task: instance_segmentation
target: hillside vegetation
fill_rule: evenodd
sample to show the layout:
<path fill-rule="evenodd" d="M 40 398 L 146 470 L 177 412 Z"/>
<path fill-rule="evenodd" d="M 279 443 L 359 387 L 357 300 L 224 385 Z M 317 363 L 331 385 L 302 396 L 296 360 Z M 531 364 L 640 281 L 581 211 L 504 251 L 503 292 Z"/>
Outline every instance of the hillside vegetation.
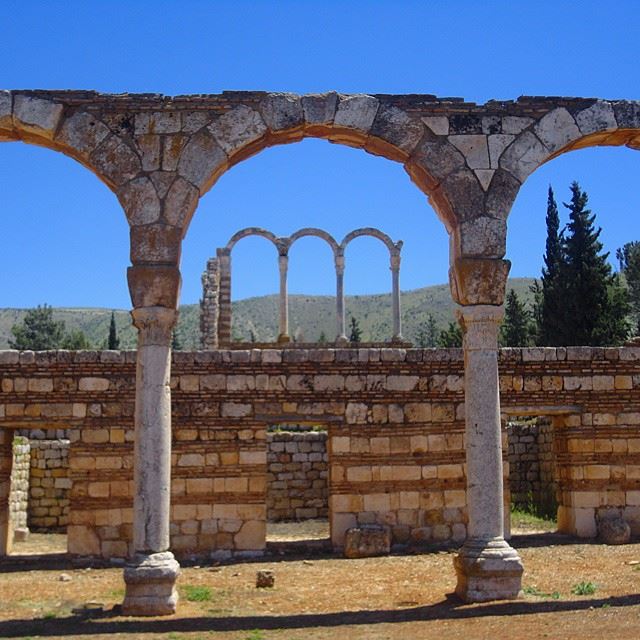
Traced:
<path fill-rule="evenodd" d="M 289 299 L 290 331 L 298 341 L 313 342 L 318 340 L 323 332 L 330 342 L 336 335 L 335 297 L 329 296 L 291 295 Z M 404 338 L 413 340 L 419 324 L 426 321 L 429 313 L 433 315 L 439 328 L 443 328 L 454 319 L 453 305 L 448 285 L 437 285 L 404 292 L 401 299 Z M 277 335 L 278 295 L 267 295 L 233 302 L 233 334 L 235 339 L 250 341 L 252 336 L 257 341 L 273 341 Z M 356 317 L 362 330 L 362 341 L 385 341 L 391 337 L 391 295 L 387 294 L 346 296 L 347 324 L 351 315 Z M 94 308 L 55 308 L 54 313 L 55 320 L 64 320 L 67 330 L 80 329 L 85 333 L 91 345 L 96 348 L 106 347 L 112 309 Z M 181 306 L 178 328 L 178 338 L 182 349 L 194 349 L 199 347 L 199 304 Z M 0 348 L 7 349 L 12 326 L 22 321 L 26 309 L 0 309 Z M 116 310 L 115 315 L 120 347 L 126 349 L 135 348 L 135 333 L 128 311 Z M 530 303 L 532 298 L 529 288 L 534 279 L 528 278 L 516 278 L 509 281 L 508 288 L 513 288 L 520 298 Z"/>

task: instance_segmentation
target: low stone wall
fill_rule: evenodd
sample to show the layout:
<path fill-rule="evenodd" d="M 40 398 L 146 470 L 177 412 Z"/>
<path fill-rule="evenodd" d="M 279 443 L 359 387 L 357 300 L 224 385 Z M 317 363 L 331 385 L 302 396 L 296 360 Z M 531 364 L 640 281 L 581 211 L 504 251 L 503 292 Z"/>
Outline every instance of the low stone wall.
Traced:
<path fill-rule="evenodd" d="M 365 522 L 389 525 L 394 544 L 463 540 L 466 536 L 467 509 L 464 440 L 464 384 L 462 350 L 364 348 L 360 349 L 270 349 L 174 352 L 172 370 L 172 470 L 171 547 L 178 556 L 256 555 L 264 550 L 267 509 L 267 427 L 278 424 L 312 423 L 324 426 L 328 431 L 329 503 L 332 543 L 341 549 L 346 529 Z M 14 429 L 71 429 L 69 461 L 71 488 L 68 536 L 70 553 L 124 558 L 131 550 L 132 526 L 135 352 L 26 352 L 0 351 L 0 526 L 7 503 L 11 448 L 4 434 Z M 502 349 L 499 360 L 501 397 L 504 415 L 552 415 L 561 531 L 586 536 L 595 535 L 596 518 L 603 509 L 617 509 L 640 535 L 640 348 L 607 348 Z"/>
<path fill-rule="evenodd" d="M 62 533 L 66 531 L 69 515 L 71 480 L 69 476 L 69 440 L 65 439 L 55 440 L 31 440 L 30 477 L 28 512 L 28 525 L 30 530 L 37 532 L 55 532 Z"/>
<path fill-rule="evenodd" d="M 294 432 L 286 431 L 267 432 L 267 521 L 273 521 L 324 518 L 328 517 L 328 476 L 327 431 Z"/>
<path fill-rule="evenodd" d="M 506 426 L 508 442 L 509 480 L 512 505 L 521 508 L 532 509 L 537 513 L 555 517 L 557 508 L 555 458 L 553 448 L 553 431 L 550 418 L 539 418 L 531 422 L 507 422 Z"/>
<path fill-rule="evenodd" d="M 18 436 L 13 439 L 13 459 L 11 475 L 11 487 L 9 499 L 9 506 L 11 526 L 12 530 L 27 528 L 27 510 L 29 487 L 30 463 L 30 444 L 27 438 Z"/>

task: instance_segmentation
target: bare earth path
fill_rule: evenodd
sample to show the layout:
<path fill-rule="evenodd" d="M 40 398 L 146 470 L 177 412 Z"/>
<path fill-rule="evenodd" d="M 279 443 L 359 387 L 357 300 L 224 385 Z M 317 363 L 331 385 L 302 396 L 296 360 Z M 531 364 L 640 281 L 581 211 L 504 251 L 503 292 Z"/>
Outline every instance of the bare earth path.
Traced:
<path fill-rule="evenodd" d="M 455 580 L 452 565 L 453 550 L 400 556 L 354 560 L 331 557 L 291 559 L 184 568 L 179 580 L 181 599 L 177 616 L 162 618 L 142 619 L 119 617 L 117 606 L 123 596 L 122 569 L 70 568 L 68 562 L 53 558 L 47 566 L 41 558 L 10 558 L 0 563 L 0 638 L 165 638 L 169 640 L 212 638 L 235 640 L 316 640 L 328 638 L 373 640 L 426 638 L 475 640 L 535 638 L 626 639 L 640 638 L 640 543 L 616 547 L 584 543 L 550 533 L 514 536 L 512 543 L 520 550 L 525 566 L 525 596 L 519 601 L 466 605 L 446 595 L 453 591 Z M 255 589 L 256 571 L 270 569 L 276 574 L 274 589 Z M 572 593 L 574 586 L 580 582 L 595 584 L 595 593 L 586 596 Z M 27 544 L 43 547 L 34 538 Z"/>

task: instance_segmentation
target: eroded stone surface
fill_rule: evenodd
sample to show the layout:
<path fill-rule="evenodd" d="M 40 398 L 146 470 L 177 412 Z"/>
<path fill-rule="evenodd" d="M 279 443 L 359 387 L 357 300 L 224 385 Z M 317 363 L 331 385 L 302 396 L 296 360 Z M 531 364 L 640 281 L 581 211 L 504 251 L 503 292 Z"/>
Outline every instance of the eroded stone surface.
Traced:
<path fill-rule="evenodd" d="M 178 597 L 176 582 L 180 572 L 180 568 L 172 553 L 168 552 L 145 554 L 138 554 L 124 571 L 124 579 L 126 586 L 125 597 L 122 606 L 122 614 L 136 616 L 146 616 L 169 615 L 175 613 Z"/>
<path fill-rule="evenodd" d="M 211 123 L 208 128 L 219 144 L 228 155 L 232 154 L 248 143 L 259 138 L 266 133 L 267 127 L 262 118 L 258 112 L 241 104 Z"/>
<path fill-rule="evenodd" d="M 13 112 L 14 118 L 24 129 L 43 136 L 52 140 L 64 109 L 63 105 L 44 99 L 17 94 L 14 98 L 14 103 Z"/>
<path fill-rule="evenodd" d="M 377 525 L 362 525 L 364 526 L 349 528 L 346 532 L 344 546 L 344 555 L 348 558 L 360 558 L 386 555 L 390 553 L 391 541 L 390 528 Z"/>
<path fill-rule="evenodd" d="M 342 97 L 341 96 L 334 121 L 335 125 L 354 129 L 365 132 L 369 131 L 372 125 L 378 109 L 379 103 L 377 99 L 371 96 L 363 95 L 348 96 Z"/>

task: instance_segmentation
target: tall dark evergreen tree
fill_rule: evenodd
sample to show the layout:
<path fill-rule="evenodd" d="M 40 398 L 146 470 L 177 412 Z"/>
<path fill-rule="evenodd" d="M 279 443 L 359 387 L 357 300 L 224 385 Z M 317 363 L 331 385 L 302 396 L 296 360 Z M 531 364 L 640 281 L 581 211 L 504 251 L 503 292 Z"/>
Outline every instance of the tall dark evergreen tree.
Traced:
<path fill-rule="evenodd" d="M 563 267 L 562 235 L 560 231 L 560 223 L 558 210 L 553 191 L 549 185 L 548 194 L 546 220 L 547 235 L 544 259 L 540 286 L 536 281 L 532 288 L 534 294 L 536 307 L 533 312 L 537 323 L 537 344 L 551 346 L 560 346 L 564 344 L 565 337 L 558 329 L 566 324 L 566 315 L 562 291 L 563 287 L 562 278 L 564 274 Z"/>
<path fill-rule="evenodd" d="M 417 328 L 415 339 L 416 346 L 420 348 L 425 348 L 434 347 L 437 345 L 438 335 L 436 322 L 434 317 L 430 312 L 427 316 L 427 320 L 420 323 Z"/>
<path fill-rule="evenodd" d="M 531 316 L 524 303 L 519 298 L 514 290 L 510 289 L 507 295 L 504 320 L 500 329 L 500 342 L 502 346 L 511 347 L 519 347 L 526 346 L 530 343 L 531 329 Z"/>
<path fill-rule="evenodd" d="M 113 350 L 118 350 L 120 342 L 117 336 L 117 332 L 114 312 L 112 311 L 109 330 L 108 341 L 108 349 Z"/>
<path fill-rule="evenodd" d="M 438 346 L 443 348 L 462 347 L 463 336 L 462 329 L 457 322 L 450 322 L 446 329 L 441 330 L 438 340 Z"/>
<path fill-rule="evenodd" d="M 539 291 L 539 307 L 537 315 L 539 319 L 538 344 L 553 346 L 570 345 L 615 345 L 624 341 L 628 333 L 628 304 L 625 291 L 607 261 L 609 253 L 602 253 L 603 246 L 599 239 L 601 229 L 594 226 L 595 216 L 586 208 L 588 197 L 576 181 L 571 184 L 571 202 L 564 205 L 569 211 L 569 222 L 565 230 L 558 235 L 557 210 L 548 204 L 547 224 L 548 232 L 547 249 L 541 287 Z M 559 242 L 559 253 L 556 244 L 556 237 Z"/>
<path fill-rule="evenodd" d="M 15 325 L 10 329 L 15 339 L 9 339 L 9 344 L 12 349 L 25 350 L 44 350 L 57 349 L 61 347 L 65 338 L 65 321 L 54 321 L 52 308 L 46 304 L 28 311 L 20 324 Z"/>
<path fill-rule="evenodd" d="M 350 325 L 350 334 L 349 341 L 355 343 L 361 342 L 362 336 L 362 332 L 358 321 L 355 316 L 351 316 Z"/>

